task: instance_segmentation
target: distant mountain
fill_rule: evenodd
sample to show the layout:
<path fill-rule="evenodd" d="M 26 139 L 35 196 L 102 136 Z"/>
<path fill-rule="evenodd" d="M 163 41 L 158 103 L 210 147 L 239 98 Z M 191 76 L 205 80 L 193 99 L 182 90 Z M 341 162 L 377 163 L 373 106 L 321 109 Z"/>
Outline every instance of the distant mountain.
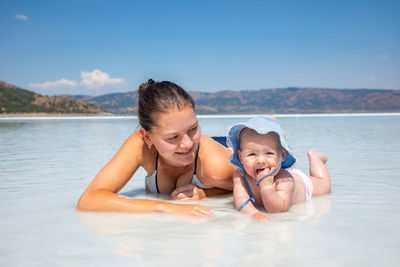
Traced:
<path fill-rule="evenodd" d="M 282 114 L 289 113 L 333 113 L 356 112 L 400 112 L 400 90 L 358 89 L 330 89 L 308 88 L 295 88 L 273 89 L 268 89 L 237 91 L 221 91 L 213 93 L 199 92 L 189 92 L 195 101 L 198 114 L 265 114 L 278 113 Z M 129 92 L 125 93 L 109 94 L 96 97 L 84 96 L 68 96 L 75 99 L 86 101 L 95 105 L 102 109 L 115 114 L 136 114 L 137 110 L 137 96 L 136 92 Z"/>
<path fill-rule="evenodd" d="M 7 114 L 12 113 L 50 113 L 73 114 L 100 114 L 105 112 L 93 104 L 92 104 L 72 99 L 65 96 L 43 96 L 27 90 L 19 88 L 1 81 L 0 82 L 0 114 L 5 113 Z"/>
<path fill-rule="evenodd" d="M 95 97 L 83 95 L 67 95 L 67 97 L 77 100 L 81 100 L 93 104 L 101 109 L 114 114 L 137 114 L 137 92 L 128 92 L 126 93 L 113 93 Z"/>
<path fill-rule="evenodd" d="M 205 113 L 244 114 L 287 113 L 311 113 L 352 112 L 400 112 L 400 90 L 380 90 L 360 89 L 356 90 L 344 89 L 293 88 L 287 88 L 285 89 L 272 89 L 250 90 L 236 92 L 232 91 L 228 91 L 218 92 L 206 95 L 201 95 L 195 100 L 199 110 Z"/>
<path fill-rule="evenodd" d="M 311 113 L 334 113 L 357 112 L 400 112 L 400 90 L 358 89 L 336 89 L 302 88 L 293 87 L 291 88 L 250 90 L 238 91 L 221 91 L 212 93 L 204 92 L 189 92 L 195 100 L 197 113 L 202 114 L 264 114 Z M 30 91 L 19 88 L 0 81 L 0 113 L 33 113 L 37 112 L 50 113 L 65 113 L 98 114 L 106 112 L 117 114 L 137 114 L 137 92 L 115 93 L 95 97 L 83 95 L 55 96 L 43 96 Z"/>

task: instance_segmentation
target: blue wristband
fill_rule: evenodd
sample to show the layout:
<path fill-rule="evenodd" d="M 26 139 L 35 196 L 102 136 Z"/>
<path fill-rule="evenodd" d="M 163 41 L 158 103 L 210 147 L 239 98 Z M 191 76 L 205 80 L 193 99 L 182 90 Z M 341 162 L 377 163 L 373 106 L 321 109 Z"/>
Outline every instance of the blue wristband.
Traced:
<path fill-rule="evenodd" d="M 238 207 L 238 211 L 241 211 L 249 202 L 250 200 L 253 204 L 255 201 L 253 197 L 250 198 L 243 203 Z"/>

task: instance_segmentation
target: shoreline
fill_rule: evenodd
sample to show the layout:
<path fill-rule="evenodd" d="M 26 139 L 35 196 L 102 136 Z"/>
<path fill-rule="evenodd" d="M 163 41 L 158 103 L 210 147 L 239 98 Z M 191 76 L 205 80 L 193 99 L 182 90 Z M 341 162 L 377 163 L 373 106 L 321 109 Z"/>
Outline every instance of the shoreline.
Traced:
<path fill-rule="evenodd" d="M 114 115 L 111 113 L 106 112 L 102 113 L 38 113 L 40 112 L 25 113 L 21 112 L 23 113 L 0 113 L 0 117 L 17 117 L 15 116 L 24 117 L 41 117 L 60 116 L 101 116 Z"/>
<path fill-rule="evenodd" d="M 57 120 L 87 119 L 137 119 L 137 115 L 115 115 L 110 113 L 98 114 L 60 114 L 56 113 L 52 114 L 38 113 L 16 113 L 12 114 L 0 114 L 0 120 Z M 222 118 L 248 118 L 253 117 L 259 115 L 272 115 L 276 117 L 350 117 L 381 116 L 400 116 L 400 112 L 382 113 L 316 113 L 280 114 L 246 114 L 226 115 L 222 114 L 216 115 L 197 115 L 198 118 L 213 118 L 217 119 Z"/>

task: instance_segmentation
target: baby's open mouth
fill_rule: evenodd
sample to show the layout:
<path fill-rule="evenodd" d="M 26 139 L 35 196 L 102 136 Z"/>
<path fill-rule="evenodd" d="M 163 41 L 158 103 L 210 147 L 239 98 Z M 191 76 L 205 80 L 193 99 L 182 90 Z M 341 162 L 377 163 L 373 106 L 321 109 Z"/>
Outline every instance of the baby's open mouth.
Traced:
<path fill-rule="evenodd" d="M 256 173 L 257 175 L 266 169 L 264 168 L 258 168 L 257 170 L 256 168 Z"/>

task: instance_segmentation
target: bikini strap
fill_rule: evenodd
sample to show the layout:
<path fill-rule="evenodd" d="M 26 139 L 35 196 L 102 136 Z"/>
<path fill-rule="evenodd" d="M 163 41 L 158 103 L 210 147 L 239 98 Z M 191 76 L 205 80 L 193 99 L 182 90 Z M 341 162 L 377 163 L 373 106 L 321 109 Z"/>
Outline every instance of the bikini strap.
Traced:
<path fill-rule="evenodd" d="M 238 211 L 240 211 L 251 201 L 253 204 L 255 201 L 255 200 L 251 189 L 249 184 L 248 183 L 247 179 L 246 179 L 244 170 L 242 167 L 242 177 L 245 183 L 247 190 L 249 194 L 250 198 L 243 203 L 238 207 Z"/>
<path fill-rule="evenodd" d="M 156 151 L 156 157 L 155 172 L 156 172 L 155 175 L 155 181 L 157 192 L 158 193 L 160 193 L 158 186 L 158 180 L 157 176 L 158 172 L 158 151 Z"/>
<path fill-rule="evenodd" d="M 197 163 L 198 156 L 200 147 L 200 143 L 198 146 L 198 148 L 196 153 L 195 162 L 195 166 L 193 176 L 196 175 Z"/>
<path fill-rule="evenodd" d="M 158 151 L 156 151 L 156 157 L 155 170 L 156 172 L 158 169 L 158 154 L 159 156 Z"/>

